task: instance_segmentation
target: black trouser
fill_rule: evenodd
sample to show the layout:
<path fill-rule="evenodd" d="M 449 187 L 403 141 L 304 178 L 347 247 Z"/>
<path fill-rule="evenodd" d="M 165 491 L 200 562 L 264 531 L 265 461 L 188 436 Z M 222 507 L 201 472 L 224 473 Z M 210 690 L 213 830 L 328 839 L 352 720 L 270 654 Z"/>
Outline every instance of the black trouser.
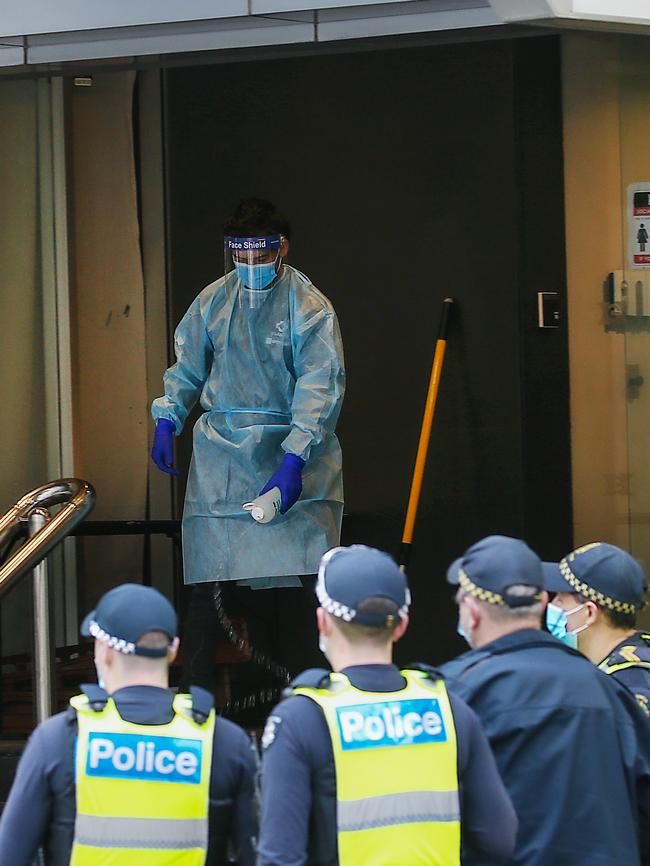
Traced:
<path fill-rule="evenodd" d="M 221 584 L 225 609 L 229 617 L 245 620 L 250 644 L 279 664 L 287 668 L 292 676 L 310 667 L 327 667 L 327 662 L 318 649 L 318 638 L 315 612 L 317 603 L 314 591 L 315 576 L 301 577 L 302 587 L 253 590 L 228 581 Z M 183 637 L 183 653 L 184 665 L 181 687 L 184 691 L 192 684 L 211 690 L 214 686 L 214 662 L 217 643 L 227 639 L 220 627 L 214 602 L 214 583 L 196 584 L 192 589 Z M 245 689 L 267 688 L 280 683 L 260 666 L 250 662 L 245 665 L 238 665 L 237 678 Z"/>

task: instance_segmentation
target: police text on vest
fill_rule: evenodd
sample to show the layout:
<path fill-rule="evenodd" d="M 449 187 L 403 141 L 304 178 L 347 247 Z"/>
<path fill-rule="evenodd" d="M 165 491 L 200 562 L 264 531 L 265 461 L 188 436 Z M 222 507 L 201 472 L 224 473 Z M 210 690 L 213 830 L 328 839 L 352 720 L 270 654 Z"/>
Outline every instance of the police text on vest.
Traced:
<path fill-rule="evenodd" d="M 86 776 L 195 784 L 200 783 L 202 744 L 200 740 L 133 734 L 118 734 L 90 732 L 86 763 Z"/>
<path fill-rule="evenodd" d="M 336 711 L 342 750 L 348 750 L 412 745 L 447 741 L 447 734 L 438 699 L 431 698 L 384 702 L 338 707 Z"/>

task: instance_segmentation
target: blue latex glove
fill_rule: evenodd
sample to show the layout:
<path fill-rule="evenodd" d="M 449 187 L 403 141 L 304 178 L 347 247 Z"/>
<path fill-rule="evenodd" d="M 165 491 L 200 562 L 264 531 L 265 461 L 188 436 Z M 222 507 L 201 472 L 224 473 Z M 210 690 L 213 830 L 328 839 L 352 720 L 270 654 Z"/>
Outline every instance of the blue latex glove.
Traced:
<path fill-rule="evenodd" d="M 306 462 L 303 459 L 291 453 L 285 453 L 282 463 L 258 495 L 262 495 L 274 487 L 279 487 L 281 494 L 281 514 L 285 514 L 297 501 L 302 491 L 302 481 L 301 474 Z"/>
<path fill-rule="evenodd" d="M 171 475 L 178 475 L 178 471 L 173 468 L 173 438 L 175 431 L 175 424 L 171 420 L 162 418 L 158 420 L 155 430 L 154 439 L 151 454 L 152 460 L 161 471 Z"/>

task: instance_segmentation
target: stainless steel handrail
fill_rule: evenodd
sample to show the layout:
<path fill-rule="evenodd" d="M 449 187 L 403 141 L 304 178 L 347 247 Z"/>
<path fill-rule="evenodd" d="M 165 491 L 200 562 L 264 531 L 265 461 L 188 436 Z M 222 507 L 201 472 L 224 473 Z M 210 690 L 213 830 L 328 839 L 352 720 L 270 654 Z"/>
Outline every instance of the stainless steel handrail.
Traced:
<path fill-rule="evenodd" d="M 36 719 L 40 723 L 50 716 L 52 712 L 52 638 L 50 624 L 50 606 L 48 564 L 46 558 L 33 568 L 33 606 L 34 628 L 33 668 L 34 674 L 34 690 L 36 702 Z M 28 519 L 30 538 L 35 535 L 52 519 L 49 510 L 38 507 L 31 512 Z"/>
<path fill-rule="evenodd" d="M 21 524 L 29 520 L 29 516 L 35 509 L 64 504 L 60 511 L 21 546 L 0 567 L 0 596 L 6 592 L 23 574 L 34 569 L 47 555 L 92 509 L 95 503 L 95 491 L 91 484 L 83 480 L 75 478 L 57 480 L 41 486 L 26 494 L 0 518 L 0 549 L 7 545 L 21 530 Z"/>
<path fill-rule="evenodd" d="M 41 722 L 50 715 L 52 707 L 52 641 L 50 623 L 50 606 L 47 564 L 44 560 L 53 547 L 63 540 L 92 509 L 95 502 L 95 490 L 89 483 L 80 479 L 70 478 L 47 483 L 27 493 L 0 518 L 0 549 L 10 549 L 12 540 L 23 530 L 22 524 L 27 524 L 29 539 L 0 566 L 0 597 L 25 573 L 33 571 L 34 623 L 34 685 L 37 721 Z M 50 514 L 49 507 L 64 504 L 53 519 Z"/>

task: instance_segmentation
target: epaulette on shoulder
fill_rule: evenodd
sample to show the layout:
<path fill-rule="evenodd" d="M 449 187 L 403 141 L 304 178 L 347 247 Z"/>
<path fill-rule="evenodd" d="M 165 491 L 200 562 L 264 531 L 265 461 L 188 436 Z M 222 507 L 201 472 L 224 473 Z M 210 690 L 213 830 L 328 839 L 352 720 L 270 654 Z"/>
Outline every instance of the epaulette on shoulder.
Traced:
<path fill-rule="evenodd" d="M 639 633 L 638 638 L 643 642 L 639 645 L 631 642 L 622 646 L 610 655 L 606 660 L 606 664 L 609 669 L 613 668 L 632 667 L 642 667 L 647 668 L 650 664 L 650 641 L 647 634 Z"/>
<path fill-rule="evenodd" d="M 287 691 L 290 695 L 295 688 L 326 688 L 329 683 L 330 671 L 319 668 L 312 668 L 304 671 L 293 679 Z"/>
<path fill-rule="evenodd" d="M 107 704 L 109 696 L 105 689 L 96 684 L 81 684 L 81 691 L 88 699 L 89 705 L 92 710 L 96 712 L 101 712 Z"/>
<path fill-rule="evenodd" d="M 444 679 L 444 675 L 440 670 L 433 666 L 432 666 L 425 663 L 418 662 L 405 665 L 402 670 L 423 672 L 427 674 L 428 678 L 434 681 L 441 679 Z"/>
<path fill-rule="evenodd" d="M 191 711 L 195 722 L 200 725 L 206 722 L 214 705 L 214 695 L 210 692 L 198 686 L 190 686 L 190 692 L 192 703 Z"/>

